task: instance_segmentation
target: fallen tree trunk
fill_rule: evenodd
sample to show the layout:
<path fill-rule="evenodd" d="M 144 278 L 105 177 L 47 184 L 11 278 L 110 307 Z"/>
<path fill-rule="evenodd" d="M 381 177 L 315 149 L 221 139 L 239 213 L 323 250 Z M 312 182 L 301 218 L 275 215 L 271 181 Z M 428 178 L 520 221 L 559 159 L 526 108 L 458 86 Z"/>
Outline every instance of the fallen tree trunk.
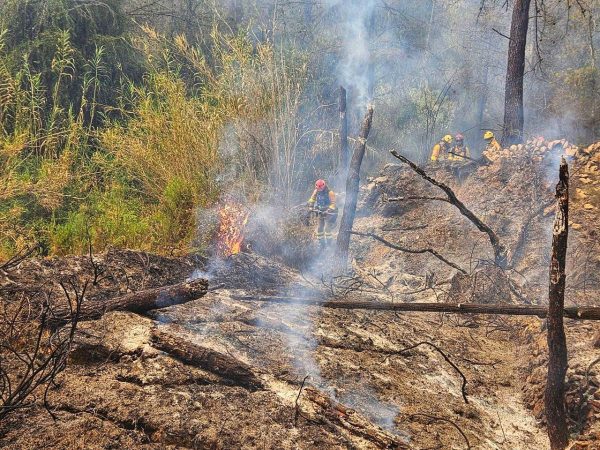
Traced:
<path fill-rule="evenodd" d="M 449 203 L 453 204 L 460 212 L 464 216 L 468 219 L 481 231 L 487 234 L 494 251 L 495 264 L 502 268 L 506 268 L 507 264 L 507 252 L 505 247 L 501 244 L 499 239 L 493 230 L 483 222 L 470 210 L 460 201 L 452 189 L 448 186 L 432 178 L 414 163 L 407 158 L 393 150 L 390 153 L 395 157 L 405 163 L 415 172 L 425 180 L 444 191 L 448 199 Z"/>
<path fill-rule="evenodd" d="M 97 320 L 109 311 L 128 311 L 138 313 L 143 313 L 147 311 L 184 303 L 200 298 L 206 294 L 208 287 L 208 282 L 204 278 L 172 285 L 140 291 L 104 301 L 83 302 L 76 320 L 81 321 Z M 53 310 L 53 317 L 48 319 L 49 326 L 54 328 L 69 323 L 72 319 L 72 312 L 65 308 Z"/>
<path fill-rule="evenodd" d="M 536 316 L 544 319 L 548 314 L 548 308 L 544 306 L 523 306 L 499 304 L 477 304 L 471 303 L 467 304 L 445 303 L 420 303 L 416 302 L 406 303 L 396 303 L 372 301 L 330 301 L 313 298 L 303 298 L 267 296 L 238 296 L 234 295 L 230 297 L 235 300 L 282 303 L 293 305 L 310 305 L 336 309 L 357 309 L 387 311 L 426 312 L 466 314 L 483 314 L 521 316 Z M 568 318 L 578 320 L 600 320 L 600 307 L 565 307 L 562 314 Z"/>
<path fill-rule="evenodd" d="M 210 348 L 199 345 L 170 333 L 164 331 L 159 328 L 153 328 L 151 335 L 151 342 L 152 346 L 167 353 L 177 359 L 187 364 L 199 367 L 220 376 L 225 379 L 230 380 L 235 384 L 251 390 L 258 390 L 263 388 L 263 384 L 247 364 L 232 357 Z"/>
<path fill-rule="evenodd" d="M 566 275 L 565 271 L 568 234 L 568 190 L 569 176 L 567 162 L 562 157 L 559 172 L 559 181 L 556 187 L 557 206 L 553 230 L 552 252 L 549 276 L 549 302 L 547 342 L 549 351 L 547 381 L 545 393 L 545 406 L 547 422 L 547 429 L 552 450 L 562 450 L 567 447 L 569 437 L 565 405 L 565 378 L 568 364 L 566 339 L 561 311 L 564 309 L 564 299 Z"/>

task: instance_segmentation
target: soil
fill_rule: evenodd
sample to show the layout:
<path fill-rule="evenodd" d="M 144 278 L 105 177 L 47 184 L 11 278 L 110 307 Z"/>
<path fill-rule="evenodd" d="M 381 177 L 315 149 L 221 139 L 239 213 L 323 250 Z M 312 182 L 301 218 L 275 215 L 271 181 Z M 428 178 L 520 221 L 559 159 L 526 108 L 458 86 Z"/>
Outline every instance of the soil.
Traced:
<path fill-rule="evenodd" d="M 544 425 L 543 396 L 547 347 L 544 322 L 536 318 L 526 318 L 328 309 L 294 303 L 294 298 L 400 301 L 499 302 L 545 304 L 553 211 L 554 155 L 543 159 L 503 157 L 487 167 L 466 167 L 467 177 L 458 185 L 451 168 L 441 165 L 426 168 L 429 174 L 453 187 L 460 199 L 495 230 L 509 250 L 510 269 L 502 271 L 490 264 L 493 254 L 486 235 L 480 232 L 452 206 L 443 201 L 385 201 L 395 197 L 443 195 L 402 165 L 389 165 L 363 186 L 355 229 L 376 234 L 414 249 L 432 247 L 466 271 L 462 274 L 430 255 L 401 253 L 364 236 L 352 239 L 352 274 L 328 278 L 329 258 L 301 272 L 288 265 L 293 259 L 261 256 L 259 244 L 224 260 L 166 257 L 116 249 L 100 255 L 46 259 L 28 259 L 0 276 L 0 284 L 7 293 L 49 291 L 58 299 L 62 293 L 57 281 L 68 280 L 79 285 L 98 275 L 87 291 L 87 301 L 100 301 L 129 292 L 180 282 L 190 277 L 207 277 L 211 291 L 198 300 L 140 315 L 127 312 L 110 312 L 99 320 L 81 323 L 66 368 L 48 394 L 55 421 L 39 401 L 31 408 L 15 411 L 0 424 L 0 447 L 12 449 L 49 448 L 69 449 L 148 448 L 276 448 L 545 449 L 549 447 Z M 569 349 L 568 396 L 572 449 L 600 449 L 600 366 L 593 338 L 600 330 L 598 323 L 565 321 Z M 584 178 L 572 176 L 572 205 L 567 304 L 596 304 L 600 263 L 596 233 L 600 219 L 596 203 L 586 209 L 587 199 L 596 195 L 597 179 L 589 174 Z M 228 378 L 226 371 L 209 363 L 193 364 L 160 350 L 152 339 L 158 330 L 247 369 L 260 381 L 259 387 Z M 599 161 L 598 146 L 570 159 L 572 175 L 590 172 L 590 162 Z M 276 303 L 254 300 L 266 296 L 289 297 L 289 301 Z M 248 239 L 261 243 L 260 235 Z M 310 258 L 301 258 L 304 269 Z"/>

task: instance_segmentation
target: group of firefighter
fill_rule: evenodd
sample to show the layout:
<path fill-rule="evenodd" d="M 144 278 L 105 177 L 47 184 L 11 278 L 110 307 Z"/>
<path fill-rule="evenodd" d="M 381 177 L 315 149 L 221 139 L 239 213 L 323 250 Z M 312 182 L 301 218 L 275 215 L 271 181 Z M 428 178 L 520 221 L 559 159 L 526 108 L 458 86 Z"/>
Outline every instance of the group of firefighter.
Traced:
<path fill-rule="evenodd" d="M 450 134 L 446 135 L 433 147 L 430 159 L 434 162 L 441 160 L 464 162 L 473 161 L 469 149 L 464 142 L 464 136 L 459 133 L 452 137 Z M 498 156 L 501 149 L 500 143 L 496 139 L 493 132 L 488 130 L 483 133 L 483 138 L 487 144 L 482 154 L 481 162 L 486 163 L 493 162 Z"/>
<path fill-rule="evenodd" d="M 320 246 L 326 246 L 332 241 L 334 228 L 336 223 L 338 212 L 335 193 L 329 187 L 324 180 L 320 179 L 315 182 L 315 188 L 308 202 L 309 210 L 317 216 L 316 239 Z M 469 148 L 464 144 L 464 136 L 459 133 L 453 137 L 449 134 L 444 136 L 433 148 L 430 158 L 432 162 L 443 161 L 450 161 L 456 171 L 456 175 L 461 179 L 460 168 L 463 164 L 474 160 L 471 156 Z M 485 131 L 483 135 L 486 145 L 481 158 L 481 163 L 491 163 L 498 157 L 501 148 L 492 131 Z"/>

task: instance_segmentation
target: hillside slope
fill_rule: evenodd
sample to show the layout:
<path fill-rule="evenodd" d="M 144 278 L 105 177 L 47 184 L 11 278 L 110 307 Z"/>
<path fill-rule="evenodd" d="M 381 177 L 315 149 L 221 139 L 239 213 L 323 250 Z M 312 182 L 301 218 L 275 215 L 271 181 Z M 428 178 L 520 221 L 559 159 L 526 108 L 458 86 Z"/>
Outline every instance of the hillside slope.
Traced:
<path fill-rule="evenodd" d="M 545 356 L 545 335 L 541 319 L 326 309 L 293 302 L 298 298 L 399 301 L 488 301 L 545 303 L 553 194 L 558 156 L 569 149 L 573 192 L 567 302 L 592 304 L 597 297 L 599 260 L 597 245 L 600 144 L 576 153 L 566 145 L 534 143 L 529 148 L 511 151 L 488 167 L 471 167 L 460 186 L 447 166 L 427 167 L 428 173 L 453 187 L 465 204 L 494 229 L 509 250 L 510 270 L 501 271 L 489 263 L 492 253 L 486 238 L 452 206 L 439 200 L 385 201 L 397 197 L 440 196 L 437 191 L 404 166 L 390 165 L 363 187 L 356 231 L 374 233 L 413 249 L 431 247 L 467 272 L 463 275 L 431 255 L 401 253 L 367 237 L 353 238 L 353 275 L 328 279 L 317 276 L 329 263 L 321 260 L 308 275 L 249 251 L 218 262 L 114 251 L 95 258 L 106 267 L 106 276 L 88 293 L 91 302 L 129 291 L 176 282 L 193 275 L 208 277 L 213 290 L 199 300 L 154 312 L 145 317 L 130 313 L 114 312 L 82 325 L 70 363 L 57 386 L 50 390 L 49 400 L 58 420 L 54 421 L 41 406 L 16 412 L 0 425 L 0 447 L 9 448 L 409 448 L 548 449 L 540 404 Z M 570 362 L 569 380 L 571 427 L 580 448 L 593 448 L 598 428 L 594 398 L 600 382 L 596 369 L 585 370 L 597 356 L 592 340 L 597 324 L 567 321 Z M 2 286 L 52 285 L 53 281 L 69 277 L 81 283 L 92 274 L 88 258 L 69 258 L 27 261 L 2 276 Z M 201 350 L 209 358 L 194 366 L 156 347 L 164 334 Z M 224 370 L 224 364 L 244 374 L 241 379 Z"/>

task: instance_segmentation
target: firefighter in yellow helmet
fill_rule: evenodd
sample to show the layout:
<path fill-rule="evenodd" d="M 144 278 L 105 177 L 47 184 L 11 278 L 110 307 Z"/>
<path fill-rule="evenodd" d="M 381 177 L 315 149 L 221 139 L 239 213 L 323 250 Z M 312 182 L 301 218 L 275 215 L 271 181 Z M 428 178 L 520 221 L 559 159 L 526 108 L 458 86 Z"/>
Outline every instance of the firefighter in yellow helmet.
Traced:
<path fill-rule="evenodd" d="M 320 179 L 315 182 L 315 188 L 308 202 L 309 209 L 317 215 L 318 220 L 317 224 L 316 237 L 320 245 L 324 245 L 330 243 L 332 239 L 332 231 L 336 223 L 338 211 L 336 205 L 336 197 L 334 191 L 330 190 L 325 181 Z"/>
<path fill-rule="evenodd" d="M 433 146 L 431 157 L 431 161 L 436 161 L 446 159 L 448 158 L 448 151 L 450 150 L 452 141 L 452 135 L 445 135 L 438 143 Z"/>
<path fill-rule="evenodd" d="M 488 130 L 484 133 L 483 137 L 487 144 L 482 154 L 487 162 L 492 162 L 499 158 L 501 150 L 502 150 L 501 146 L 497 140 L 496 140 L 493 132 Z"/>

